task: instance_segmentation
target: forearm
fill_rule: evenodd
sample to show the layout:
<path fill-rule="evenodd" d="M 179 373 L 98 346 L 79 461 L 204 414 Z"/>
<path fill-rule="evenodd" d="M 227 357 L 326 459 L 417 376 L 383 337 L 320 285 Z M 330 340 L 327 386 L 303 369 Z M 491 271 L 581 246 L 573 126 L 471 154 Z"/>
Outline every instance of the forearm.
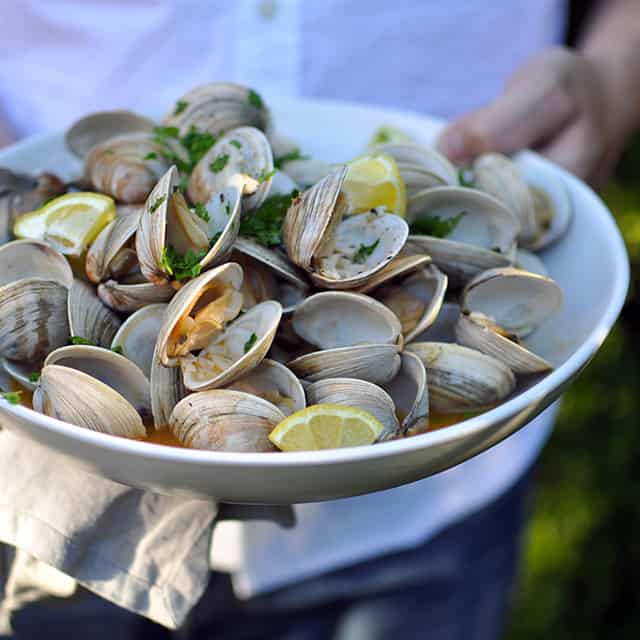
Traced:
<path fill-rule="evenodd" d="M 621 141 L 640 127 L 640 0 L 601 0 L 578 42 L 578 49 L 598 67 L 601 77 L 603 89 L 606 95 L 607 111 L 606 119 L 609 139 Z"/>

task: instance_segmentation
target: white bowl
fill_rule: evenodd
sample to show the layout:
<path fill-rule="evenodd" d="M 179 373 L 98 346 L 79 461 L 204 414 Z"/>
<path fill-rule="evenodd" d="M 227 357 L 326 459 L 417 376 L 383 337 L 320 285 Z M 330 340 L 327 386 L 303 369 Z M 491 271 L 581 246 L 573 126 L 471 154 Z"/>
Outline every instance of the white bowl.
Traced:
<path fill-rule="evenodd" d="M 318 452 L 279 454 L 220 453 L 173 448 L 117 438 L 85 430 L 5 402 L 0 402 L 0 425 L 64 454 L 89 471 L 129 485 L 171 494 L 205 496 L 232 502 L 261 503 L 295 503 L 333 499 L 382 490 L 421 479 L 457 464 L 489 448 L 529 422 L 563 392 L 596 353 L 614 323 L 623 304 L 629 280 L 628 260 L 623 240 L 606 206 L 588 187 L 562 169 L 552 167 L 567 183 L 575 211 L 575 219 L 565 239 L 546 251 L 543 257 L 551 276 L 559 282 L 566 296 L 562 311 L 530 337 L 535 350 L 558 366 L 550 375 L 493 410 L 448 428 L 403 440 L 373 446 Z M 329 161 L 345 160 L 361 153 L 373 131 L 384 122 L 407 130 L 419 140 L 430 142 L 441 124 L 436 120 L 403 112 L 329 102 L 294 100 L 277 102 L 272 110 L 283 132 L 300 141 L 303 151 Z M 65 151 L 61 134 L 24 141 L 0 153 L 0 165 L 23 171 L 48 169 L 69 178 L 78 172 L 79 164 Z M 540 157 L 528 151 L 522 155 L 524 163 L 551 165 Z"/>

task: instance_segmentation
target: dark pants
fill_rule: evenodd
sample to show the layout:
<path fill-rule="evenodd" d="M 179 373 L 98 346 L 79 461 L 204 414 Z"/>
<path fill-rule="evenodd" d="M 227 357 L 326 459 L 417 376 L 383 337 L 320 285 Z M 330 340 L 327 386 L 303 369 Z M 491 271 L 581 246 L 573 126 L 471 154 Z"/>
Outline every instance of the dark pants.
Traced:
<path fill-rule="evenodd" d="M 15 637 L 21 640 L 44 637 L 51 640 L 90 636 L 93 640 L 117 638 L 121 640 L 164 638 L 178 640 L 330 640 L 426 639 L 433 640 L 493 640 L 500 637 L 506 621 L 513 593 L 523 529 L 525 524 L 532 482 L 531 471 L 499 499 L 448 528 L 420 547 L 382 557 L 315 578 L 250 601 L 240 601 L 235 598 L 227 575 L 214 573 L 204 596 L 181 630 L 174 634 L 88 594 L 65 605 L 64 601 L 48 601 L 28 606 L 14 616 Z M 380 526 L 394 526 L 381 515 Z M 281 560 L 286 563 L 286 549 Z"/>

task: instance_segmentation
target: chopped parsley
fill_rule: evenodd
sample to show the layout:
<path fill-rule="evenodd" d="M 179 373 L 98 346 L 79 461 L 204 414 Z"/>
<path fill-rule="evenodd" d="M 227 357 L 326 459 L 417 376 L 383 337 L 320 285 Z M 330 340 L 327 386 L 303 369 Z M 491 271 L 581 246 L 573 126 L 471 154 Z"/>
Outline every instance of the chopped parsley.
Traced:
<path fill-rule="evenodd" d="M 105 149 L 103 152 L 104 155 L 113 155 L 114 153 L 115 152 L 111 149 Z"/>
<path fill-rule="evenodd" d="M 152 160 L 157 160 L 158 158 L 158 154 L 155 152 L 150 152 L 144 156 L 143 161 Z"/>
<path fill-rule="evenodd" d="M 162 204 L 166 199 L 166 195 L 162 195 L 157 198 L 152 204 L 149 209 L 150 213 L 151 214 L 156 213 L 155 212 Z"/>
<path fill-rule="evenodd" d="M 231 140 L 229 144 L 230 144 L 238 149 L 241 149 L 242 145 L 241 144 L 238 140 L 234 139 L 232 140 Z"/>
<path fill-rule="evenodd" d="M 214 246 L 222 235 L 222 231 L 218 231 L 210 240 L 209 245 L 210 248 Z"/>
<path fill-rule="evenodd" d="M 380 239 L 378 239 L 370 245 L 361 244 L 356 252 L 352 258 L 352 262 L 359 264 L 363 264 L 366 260 L 374 251 L 380 243 Z"/>
<path fill-rule="evenodd" d="M 412 234 L 433 236 L 439 238 L 446 238 L 457 226 L 466 212 L 462 211 L 457 215 L 448 219 L 443 219 L 438 216 L 425 216 L 417 219 L 409 226 Z"/>
<path fill-rule="evenodd" d="M 189 105 L 188 101 L 178 100 L 175 105 L 174 111 L 173 114 L 175 116 L 179 115 L 185 111 L 185 110 Z"/>
<path fill-rule="evenodd" d="M 473 172 L 470 168 L 466 167 L 461 167 L 458 171 L 458 180 L 460 185 L 464 187 L 468 187 L 473 188 L 475 184 Z"/>
<path fill-rule="evenodd" d="M 195 215 L 197 216 L 205 222 L 210 222 L 210 217 L 209 213 L 207 209 L 204 205 L 200 203 L 196 203 L 194 210 Z"/>
<path fill-rule="evenodd" d="M 194 167 L 200 160 L 211 148 L 217 140 L 216 136 L 208 132 L 201 132 L 193 125 L 187 134 L 180 141 L 187 151 L 189 156 L 189 166 L 186 172 L 190 174 Z"/>
<path fill-rule="evenodd" d="M 162 142 L 166 141 L 166 138 L 179 138 L 179 131 L 178 127 L 172 126 L 156 126 L 153 130 L 154 135 L 159 142 Z"/>
<path fill-rule="evenodd" d="M 280 170 L 284 164 L 291 161 L 298 160 L 306 160 L 310 157 L 301 153 L 300 149 L 296 148 L 289 152 L 278 157 L 274 159 L 274 166 Z"/>
<path fill-rule="evenodd" d="M 382 144 L 387 143 L 391 141 L 391 135 L 388 130 L 384 129 L 385 128 L 380 128 L 373 137 L 372 142 L 374 144 Z"/>
<path fill-rule="evenodd" d="M 291 194 L 277 194 L 266 198 L 262 205 L 252 213 L 241 220 L 239 235 L 251 238 L 260 244 L 267 247 L 277 246 L 281 244 L 281 232 L 285 216 L 294 198 L 298 196 L 298 192 L 294 190 Z"/>
<path fill-rule="evenodd" d="M 275 167 L 274 169 L 269 172 L 266 172 L 266 170 L 262 169 L 260 174 L 256 179 L 259 183 L 263 183 L 272 178 L 275 174 L 277 170 Z"/>
<path fill-rule="evenodd" d="M 69 342 L 73 345 L 80 345 L 95 346 L 95 345 L 92 341 L 87 339 L 80 336 L 72 336 Z"/>
<path fill-rule="evenodd" d="M 37 383 L 39 381 L 40 377 L 40 372 L 32 372 L 28 377 L 29 381 L 33 383 Z"/>
<path fill-rule="evenodd" d="M 209 164 L 209 169 L 214 173 L 218 173 L 222 171 L 227 164 L 229 159 L 229 154 L 221 154 L 216 157 L 214 161 Z"/>
<path fill-rule="evenodd" d="M 231 207 L 230 202 L 226 201 L 224 207 L 225 205 L 225 211 L 228 217 L 229 216 L 231 215 Z"/>
<path fill-rule="evenodd" d="M 201 267 L 200 262 L 207 252 L 195 252 L 190 249 L 182 257 L 171 244 L 168 247 L 163 250 L 161 263 L 166 272 L 171 276 L 173 276 L 179 281 L 199 276 L 201 272 Z"/>
<path fill-rule="evenodd" d="M 111 352 L 112 351 L 117 354 L 122 355 L 124 355 L 123 351 L 123 347 L 120 345 L 116 345 L 116 346 L 111 348 Z"/>
<path fill-rule="evenodd" d="M 247 98 L 249 103 L 253 106 L 259 109 L 264 108 L 264 103 L 260 95 L 253 89 L 249 89 Z"/>
<path fill-rule="evenodd" d="M 217 139 L 212 133 L 199 131 L 195 126 L 191 126 L 189 132 L 181 138 L 178 127 L 154 127 L 154 141 L 162 147 L 161 155 L 168 162 L 176 165 L 182 176 L 189 176 L 198 162 L 210 149 L 215 143 Z M 183 147 L 188 157 L 187 161 L 175 152 L 175 146 L 178 142 Z"/>
<path fill-rule="evenodd" d="M 253 332 L 251 335 L 244 345 L 244 354 L 248 353 L 255 344 L 257 341 L 257 335 Z"/>
<path fill-rule="evenodd" d="M 13 391 L 11 392 L 3 392 L 1 395 L 4 400 L 13 405 L 17 405 L 21 404 L 21 399 L 22 391 Z"/>

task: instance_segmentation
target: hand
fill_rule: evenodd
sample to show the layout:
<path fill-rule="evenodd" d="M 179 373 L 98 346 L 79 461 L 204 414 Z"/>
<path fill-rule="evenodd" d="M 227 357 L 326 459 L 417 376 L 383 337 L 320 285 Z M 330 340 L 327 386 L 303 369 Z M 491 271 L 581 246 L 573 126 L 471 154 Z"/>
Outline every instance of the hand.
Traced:
<path fill-rule="evenodd" d="M 535 57 L 520 68 L 510 80 L 503 94 L 490 104 L 478 110 L 465 115 L 447 127 L 437 141 L 437 147 L 456 163 L 466 163 L 485 151 L 496 151 L 509 154 L 524 148 L 532 148 L 582 178 L 595 184 L 601 184 L 611 173 L 622 150 L 622 143 L 608 132 L 607 118 L 610 106 L 602 71 L 594 61 L 581 54 L 565 48 L 552 48 Z"/>

